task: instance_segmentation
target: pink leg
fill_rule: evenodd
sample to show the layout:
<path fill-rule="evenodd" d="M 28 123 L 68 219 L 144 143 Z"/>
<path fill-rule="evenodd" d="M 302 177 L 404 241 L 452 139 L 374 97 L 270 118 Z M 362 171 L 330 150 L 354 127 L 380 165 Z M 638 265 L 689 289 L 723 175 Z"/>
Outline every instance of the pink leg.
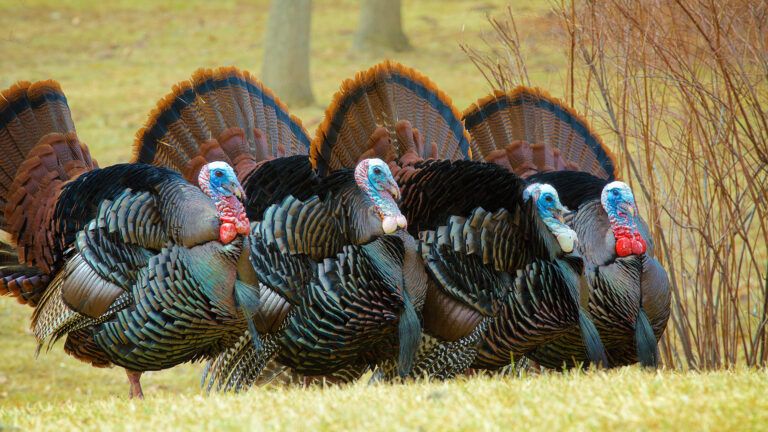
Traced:
<path fill-rule="evenodd" d="M 126 369 L 126 372 L 130 386 L 129 396 L 131 399 L 136 398 L 140 399 L 144 399 L 144 397 L 140 383 L 140 379 L 142 372 L 131 371 Z"/>

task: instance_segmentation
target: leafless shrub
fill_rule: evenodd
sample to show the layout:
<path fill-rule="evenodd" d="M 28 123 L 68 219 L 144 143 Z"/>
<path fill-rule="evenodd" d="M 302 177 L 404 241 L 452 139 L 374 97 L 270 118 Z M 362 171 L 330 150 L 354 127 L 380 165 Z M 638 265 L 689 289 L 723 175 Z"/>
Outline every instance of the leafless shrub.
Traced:
<path fill-rule="evenodd" d="M 672 317 L 660 347 L 667 367 L 702 369 L 729 367 L 738 363 L 763 367 L 768 360 L 768 207 L 768 33 L 768 3 L 743 0 L 716 2 L 709 0 L 617 0 L 568 3 L 564 0 L 553 7 L 565 32 L 569 69 L 564 88 L 569 101 L 592 118 L 621 156 L 622 175 L 640 194 L 642 208 L 652 227 L 658 256 L 671 275 L 673 296 Z M 486 40 L 486 50 L 462 47 L 494 88 L 509 88 L 528 81 L 512 11 L 503 20 L 489 19 L 496 38 Z"/>

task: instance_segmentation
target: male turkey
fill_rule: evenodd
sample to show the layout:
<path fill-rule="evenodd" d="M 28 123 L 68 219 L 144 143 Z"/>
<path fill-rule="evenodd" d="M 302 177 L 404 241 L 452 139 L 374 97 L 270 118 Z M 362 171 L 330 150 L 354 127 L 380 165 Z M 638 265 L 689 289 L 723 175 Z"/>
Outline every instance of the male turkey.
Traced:
<path fill-rule="evenodd" d="M 4 258 L 0 273 L 0 291 L 34 307 L 32 328 L 41 346 L 66 336 L 65 352 L 98 367 L 116 364 L 126 369 L 131 386 L 130 397 L 143 397 L 139 380 L 142 371 L 168 368 L 180 363 L 214 355 L 238 337 L 258 300 L 252 287 L 236 281 L 236 265 L 249 224 L 239 199 L 243 192 L 230 166 L 221 162 L 203 166 L 197 179 L 200 187 L 190 184 L 172 171 L 146 165 L 121 164 L 98 170 L 86 147 L 77 137 L 66 98 L 57 82 L 47 81 L 33 83 L 21 82 L 2 92 L 0 103 L 0 151 L 4 155 L 0 167 L 0 204 L 4 210 L 0 224 L 16 244 L 20 266 Z"/>
<path fill-rule="evenodd" d="M 664 330 L 670 313 L 670 295 L 667 274 L 653 255 L 653 244 L 646 224 L 638 214 L 633 194 L 628 185 L 615 180 L 618 173 L 614 159 L 609 150 L 583 119 L 572 109 L 538 89 L 520 87 L 508 93 L 496 92 L 470 106 L 464 113 L 464 121 L 471 134 L 474 157 L 499 164 L 532 182 L 545 182 L 555 187 L 565 205 L 576 211 L 568 221 L 579 236 L 577 250 L 584 260 L 590 288 L 589 309 L 607 349 L 610 364 L 615 366 L 640 362 L 644 365 L 655 367 L 658 363 L 657 342 Z M 587 361 L 576 332 L 572 331 L 567 335 L 531 353 L 531 358 L 548 367 L 572 366 L 577 362 Z"/>
<path fill-rule="evenodd" d="M 378 160 L 363 160 L 354 168 L 321 178 L 311 169 L 304 145 L 306 136 L 300 125 L 270 91 L 249 74 L 233 68 L 197 71 L 189 82 L 180 83 L 158 106 L 138 136 L 136 146 L 138 160 L 175 168 L 192 177 L 197 166 L 216 159 L 232 162 L 245 187 L 247 212 L 256 222 L 248 238 L 251 269 L 242 269 L 238 277 L 260 285 L 262 305 L 253 324 L 263 337 L 263 347 L 254 347 L 247 332 L 236 345 L 222 355 L 207 369 L 209 384 L 221 389 L 240 389 L 255 383 L 263 367 L 273 357 L 304 375 L 327 375 L 349 366 L 359 370 L 378 361 L 381 356 L 395 355 L 403 373 L 407 373 L 421 328 L 415 311 L 423 301 L 426 276 L 417 253 L 415 240 L 402 230 L 406 223 L 393 200 L 400 194 L 387 166 Z M 381 340 L 395 340 L 395 353 L 376 348 Z"/>
<path fill-rule="evenodd" d="M 409 224 L 407 229 L 420 239 L 420 250 L 431 278 L 422 315 L 424 326 L 423 344 L 414 373 L 446 378 L 465 369 L 475 360 L 480 346 L 498 361 L 493 364 L 489 359 L 482 367 L 499 368 L 509 363 L 511 355 L 519 356 L 556 337 L 576 323 L 582 323 L 593 360 L 605 360 L 599 340 L 589 319 L 578 307 L 581 260 L 567 255 L 573 249 L 573 232 L 559 220 L 563 211 L 555 192 L 545 185 L 530 188 L 519 178 L 496 166 L 469 161 L 468 136 L 450 99 L 425 77 L 413 70 L 392 62 L 384 62 L 344 82 L 331 104 L 312 144 L 311 156 L 319 174 L 324 174 L 354 164 L 359 158 L 376 156 L 386 160 L 395 172 L 403 194 L 401 208 Z M 424 157 L 444 160 L 423 162 Z"/>

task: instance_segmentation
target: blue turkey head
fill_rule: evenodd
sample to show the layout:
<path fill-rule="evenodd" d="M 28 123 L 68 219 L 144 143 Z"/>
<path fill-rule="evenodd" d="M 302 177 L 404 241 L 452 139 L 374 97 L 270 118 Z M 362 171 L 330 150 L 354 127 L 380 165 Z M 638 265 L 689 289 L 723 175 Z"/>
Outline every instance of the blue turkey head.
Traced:
<path fill-rule="evenodd" d="M 386 163 L 380 159 L 365 159 L 358 163 L 354 173 L 355 180 L 358 186 L 372 201 L 374 209 L 382 222 L 382 229 L 387 235 L 394 232 L 399 228 L 406 228 L 407 224 L 406 218 L 402 214 L 396 202 L 400 197 L 400 190 Z"/>
<path fill-rule="evenodd" d="M 221 222 L 219 236 L 220 243 L 226 244 L 232 241 L 238 234 L 245 235 L 249 233 L 249 222 L 243 205 L 241 201 L 244 196 L 244 192 L 231 166 L 225 162 L 218 161 L 206 164 L 202 167 L 198 176 L 198 182 L 200 189 L 214 201 Z"/>
<path fill-rule="evenodd" d="M 620 257 L 632 255 L 640 255 L 646 252 L 647 247 L 646 242 L 638 229 L 637 210 L 634 196 L 630 187 L 626 183 L 615 181 L 605 185 L 601 194 L 601 203 L 608 216 L 615 239 L 615 252 Z"/>
<path fill-rule="evenodd" d="M 234 196 L 239 199 L 243 199 L 244 195 L 243 189 L 238 180 L 233 168 L 226 162 L 216 161 L 218 162 L 212 162 L 206 165 L 208 171 L 207 178 L 209 195 L 213 198 L 228 196 Z"/>
<path fill-rule="evenodd" d="M 533 200 L 538 215 L 557 240 L 563 252 L 568 253 L 573 251 L 577 238 L 576 234 L 564 221 L 564 214 L 569 211 L 561 204 L 557 191 L 550 184 L 533 183 L 526 188 L 523 193 L 523 197 L 524 201 Z"/>

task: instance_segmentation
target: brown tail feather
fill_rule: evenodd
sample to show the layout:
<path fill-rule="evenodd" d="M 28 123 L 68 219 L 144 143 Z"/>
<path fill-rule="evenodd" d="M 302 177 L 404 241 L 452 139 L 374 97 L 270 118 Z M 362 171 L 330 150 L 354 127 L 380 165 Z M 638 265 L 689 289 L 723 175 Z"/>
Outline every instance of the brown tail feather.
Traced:
<path fill-rule="evenodd" d="M 541 90 L 521 86 L 507 93 L 497 91 L 480 100 L 464 111 L 463 120 L 472 137 L 473 158 L 498 163 L 525 177 L 540 172 L 563 170 L 575 170 L 587 172 L 605 179 L 613 179 L 619 174 L 616 160 L 611 151 L 589 125 L 575 110 Z"/>
<path fill-rule="evenodd" d="M 97 167 L 96 161 L 92 160 L 85 144 L 79 141 L 65 96 L 57 82 L 49 80 L 33 83 L 21 82 L 2 92 L 0 99 L 0 152 L 3 156 L 1 165 L 3 173 L 0 177 L 0 204 L 4 213 L 0 219 L 0 228 L 11 234 L 12 240 L 18 245 L 17 250 L 20 261 L 49 273 L 53 264 L 49 246 L 52 241 L 47 230 L 59 194 L 63 186 L 80 175 Z"/>
<path fill-rule="evenodd" d="M 201 69 L 195 72 L 189 81 L 184 81 L 174 86 L 172 92 L 162 99 L 151 113 L 145 126 L 138 132 L 134 146 L 134 161 L 169 167 L 182 173 L 189 180 L 195 180 L 200 168 L 209 161 L 222 160 L 232 164 L 242 181 L 262 161 L 277 157 L 305 154 L 309 151 L 309 138 L 299 119 L 288 114 L 286 106 L 266 87 L 246 71 L 242 71 L 234 67 L 223 67 L 215 69 Z"/>
<path fill-rule="evenodd" d="M 33 267 L 24 266 L 19 263 L 15 246 L 8 243 L 0 235 L 0 296 L 5 295 L 9 295 L 16 298 L 19 303 L 28 304 L 33 307 L 37 305 L 40 297 L 47 286 L 49 281 L 49 277 L 38 269 Z"/>
<path fill-rule="evenodd" d="M 392 61 L 385 61 L 344 81 L 329 107 L 312 143 L 310 155 L 313 164 L 321 175 L 342 168 L 353 167 L 361 157 L 393 157 L 419 158 L 432 157 L 444 159 L 470 159 L 469 136 L 461 123 L 459 111 L 453 106 L 448 96 L 426 77 L 415 70 Z M 391 145 L 391 139 L 396 140 L 396 146 Z"/>

